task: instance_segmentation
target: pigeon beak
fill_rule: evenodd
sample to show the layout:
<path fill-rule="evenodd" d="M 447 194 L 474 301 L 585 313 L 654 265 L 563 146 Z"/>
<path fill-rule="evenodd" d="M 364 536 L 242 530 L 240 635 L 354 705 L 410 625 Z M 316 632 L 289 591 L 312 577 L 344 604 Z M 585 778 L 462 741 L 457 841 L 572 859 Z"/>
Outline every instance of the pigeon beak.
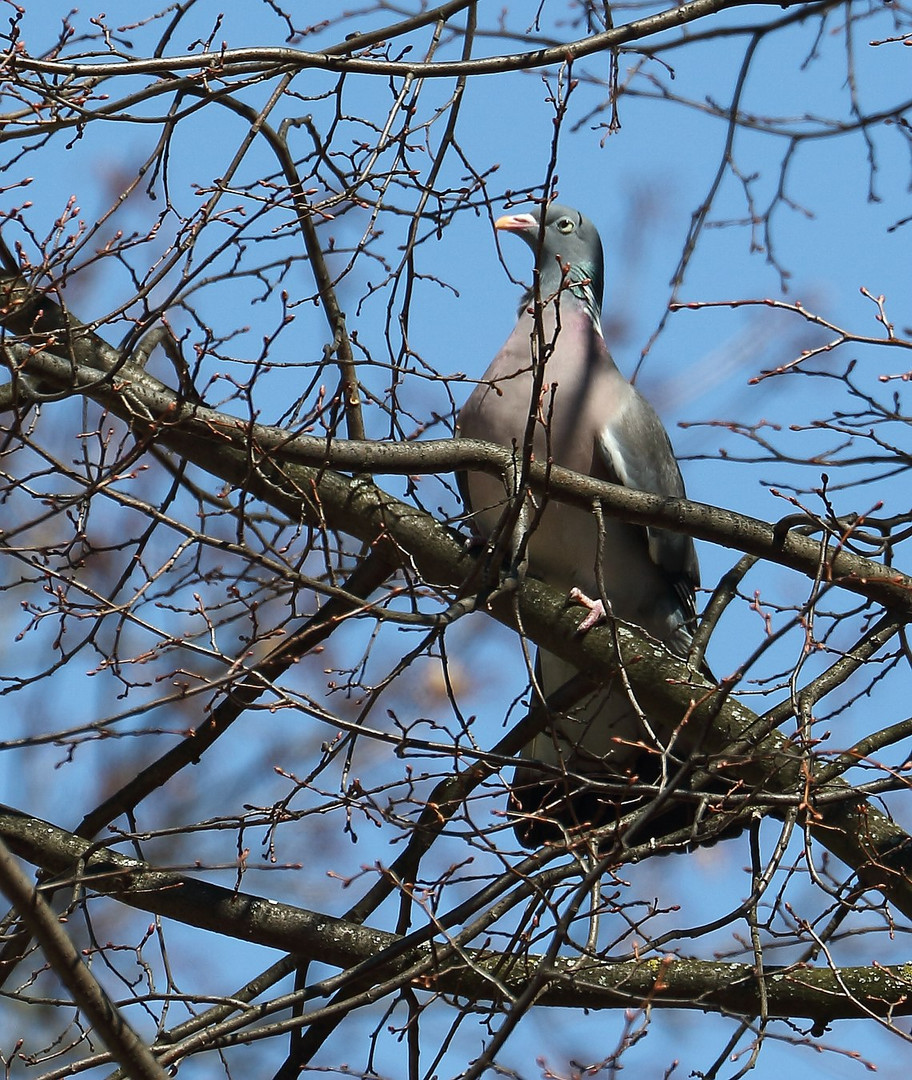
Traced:
<path fill-rule="evenodd" d="M 511 215 L 502 216 L 495 221 L 495 229 L 500 230 L 522 232 L 531 229 L 537 229 L 539 224 L 535 217 L 528 213 L 523 214 Z"/>

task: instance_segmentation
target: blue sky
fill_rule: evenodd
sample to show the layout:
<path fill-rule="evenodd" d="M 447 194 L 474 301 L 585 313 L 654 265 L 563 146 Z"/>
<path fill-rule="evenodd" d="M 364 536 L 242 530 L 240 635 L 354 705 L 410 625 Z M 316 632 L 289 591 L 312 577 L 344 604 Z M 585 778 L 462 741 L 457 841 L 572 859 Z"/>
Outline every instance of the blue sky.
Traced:
<path fill-rule="evenodd" d="M 785 191 L 798 207 L 779 205 L 773 218 L 776 258 L 790 272 L 787 295 L 763 251 L 752 251 L 749 225 L 717 226 L 746 217 L 745 183 L 761 208 L 775 193 L 786 139 L 758 131 L 738 130 L 728 171 L 677 296 L 683 301 L 795 300 L 857 333 L 877 335 L 876 308 L 859 290 L 884 295 L 898 333 L 911 323 L 909 227 L 889 228 L 909 213 L 909 142 L 899 126 L 885 122 L 872 127 L 878 201 L 870 201 L 868 150 L 860 133 L 805 142 L 795 152 Z M 655 85 L 640 76 L 620 104 L 621 131 L 604 138 L 604 113 L 572 130 L 604 97 L 605 87 L 582 80 L 571 95 L 558 160 L 559 197 L 596 221 L 606 247 L 606 329 L 620 367 L 631 374 L 662 317 L 692 215 L 709 191 L 725 145 L 726 125 L 701 105 L 731 102 L 744 40 L 725 37 L 668 53 L 674 79 L 655 61 L 643 70 L 695 107 L 653 97 Z M 768 489 L 818 485 L 821 469 L 720 460 L 750 447 L 713 421 L 781 424 L 781 444 L 799 457 L 835 442 L 833 435 L 789 430 L 840 407 L 840 384 L 785 376 L 750 385 L 752 377 L 822 339 L 797 316 L 752 306 L 673 313 L 642 364 L 638 385 L 655 403 L 674 438 L 691 497 L 773 521 L 793 509 Z M 503 267 L 488 216 L 464 212 L 415 251 L 420 278 L 408 314 L 408 346 L 437 373 L 478 378 L 512 327 L 521 281 L 530 277 L 528 250 L 509 236 L 502 240 Z M 203 771 L 183 775 L 141 810 L 149 822 L 193 820 L 273 803 L 283 790 L 272 769 L 276 747 L 286 751 L 280 763 L 302 774 L 325 733 L 286 715 L 254 714 L 239 722 L 230 743 L 212 752 Z M 457 127 L 460 148 L 477 172 L 486 173 L 496 215 L 507 192 L 533 188 L 544 180 L 552 135 L 554 73 L 528 72 L 471 81 Z M 740 104 L 748 115 L 785 118 L 788 130 L 812 130 L 818 116 L 851 121 L 845 42 L 834 11 L 818 44 L 819 57 L 801 68 L 815 44 L 816 24 L 772 36 L 757 50 Z M 153 144 L 158 128 L 134 124 L 89 132 L 64 152 L 60 138 L 4 177 L 37 176 L 25 192 L 6 192 L 4 208 L 31 199 L 28 221 L 37 235 L 50 229 L 67 198 L 74 195 L 89 224 Z M 134 739 L 89 743 L 67 763 L 59 747 L 34 748 L 0 757 L 4 798 L 64 825 L 73 824 L 74 791 L 82 813 L 130 768 L 162 752 L 162 739 L 143 729 Z M 278 864 L 306 863 L 302 871 L 254 867 L 244 887 L 339 913 L 354 899 L 339 881 L 396 855 L 392 831 L 361 825 L 358 843 L 340 842 L 331 820 L 285 831 Z M 624 873 L 631 902 L 681 903 L 681 911 L 655 918 L 651 928 L 700 922 L 735 905 L 749 891 L 746 846 L 737 841 L 685 858 L 657 860 Z M 514 637 L 477 614 L 448 635 L 448 649 L 465 713 L 476 715 L 479 739 L 496 741 L 508 703 L 524 691 L 525 671 Z M 540 1057 L 561 1076 L 569 1061 L 596 1062 L 610 1053 L 624 1033 L 624 1016 L 541 1011 L 524 1020 L 498 1060 L 525 1078 L 541 1075 Z M 236 331 L 218 356 L 205 359 L 204 377 L 243 379 L 281 311 L 275 293 L 258 303 L 261 284 L 239 277 L 200 288 L 191 301 L 212 324 Z M 190 207 L 224 169 L 247 129 L 238 118 L 211 108 L 177 132 L 168 175 L 175 204 Z M 734 1023 L 700 1014 L 654 1013 L 648 1038 L 630 1052 L 628 1068 L 659 1077 L 679 1058 L 678 1076 L 709 1067 Z M 379 262 L 361 257 L 338 286 L 349 324 L 377 364 L 362 373 L 379 395 L 386 389 L 387 318 L 395 347 L 401 292 L 383 287 L 358 309 L 362 292 L 383 277 Z M 256 395 L 263 421 L 278 420 L 319 358 L 328 333 L 320 311 L 300 303 Z M 900 44 L 868 45 L 895 32 L 885 8 L 853 32 L 858 93 L 864 112 L 902 100 L 909 53 Z M 452 408 L 470 392 L 468 382 L 429 379 L 415 362 L 403 378 L 402 405 L 420 417 L 441 416 L 426 436 L 447 435 Z M 788 1067 L 810 1078 L 858 1076 L 865 1067 L 840 1054 L 823 1055 L 770 1040 L 752 1075 L 765 1079 Z M 216 35 L 230 46 L 282 43 L 282 26 L 262 4 L 230 10 Z M 708 654 L 717 673 L 733 670 L 760 631 L 759 616 L 744 606 L 728 615 Z M 823 1042 L 860 1049 L 886 1077 L 899 1074 L 897 1040 L 872 1026 L 843 1023 Z M 90 663 L 78 661 L 62 685 L 74 720 L 115 712 L 110 680 L 85 675 Z M 72 288 L 83 318 L 114 309 L 132 285 L 127 274 L 113 267 Z M 855 738 L 873 718 L 904 716 L 903 694 L 884 687 L 841 717 L 836 739 Z M 277 109 L 277 118 L 311 109 L 317 131 L 327 130 L 334 103 L 320 99 L 336 77 L 307 71 L 292 86 L 312 101 L 290 99 Z M 209 960 L 225 993 L 264 964 L 262 950 L 221 942 Z M 859 376 L 876 389 L 878 374 L 902 372 L 905 354 L 849 346 L 823 359 L 836 370 L 857 358 Z M 350 75 L 344 92 L 347 107 L 382 124 L 390 94 L 385 81 Z M 904 477 L 871 491 L 834 494 L 837 512 L 865 511 L 876 496 L 893 512 L 909 509 L 909 485 Z M 754 574 L 747 585 L 771 604 L 797 601 L 808 585 L 775 568 Z M 416 675 L 390 702 L 403 715 L 444 708 L 428 679 Z M 400 257 L 410 218 L 384 211 L 375 248 L 392 263 Z M 449 1077 L 482 1048 L 483 1028 L 466 1025 L 439 1071 Z M 60 713 L 29 690 L 16 730 L 53 729 Z M 711 587 L 738 554 L 701 544 L 703 579 Z M 367 217 L 350 214 L 321 230 L 342 248 L 355 243 Z M 171 47 L 183 53 L 214 19 L 214 9 L 200 6 Z M 282 283 L 293 303 L 314 290 L 306 262 L 296 263 Z M 420 488 L 423 503 L 451 514 L 458 509 L 450 490 L 429 479 Z M 442 81 L 423 86 L 416 114 L 429 119 L 453 88 Z M 453 1019 L 443 1007 L 426 1013 L 422 1034 L 429 1047 L 440 1041 Z M 781 18 L 781 9 L 762 6 L 721 16 L 728 27 Z M 208 838 L 207 861 L 231 863 L 236 837 L 230 830 Z M 26 43 L 35 54 L 48 32 L 41 3 L 26 18 Z M 858 962 L 906 954 L 901 939 L 856 948 Z M 403 1045 L 390 1038 L 376 1063 L 380 1074 L 398 1076 Z M 23 671 L 41 638 L 34 634 L 2 661 L 6 670 Z M 366 777 L 384 776 L 384 748 L 364 747 L 358 762 Z M 795 662 L 802 641 L 790 638 L 768 661 L 765 674 Z M 325 678 L 317 661 L 304 668 L 303 691 L 324 700 Z M 118 220 L 137 229 L 153 209 L 137 195 Z M 369 625 L 344 634 L 334 660 L 367 645 Z M 378 676 L 407 636 L 393 631 L 372 664 Z M 465 165 L 451 152 L 437 186 L 463 184 Z M 343 1027 L 321 1061 L 345 1061 L 352 1029 Z M 393 190 L 388 200 L 409 211 L 420 195 L 415 183 Z M 176 732 L 187 719 L 162 711 L 146 726 Z M 574 75 L 606 76 L 605 56 L 576 64 Z M 134 4 L 106 4 L 110 24 L 136 16 Z M 377 437 L 386 430 L 384 410 L 367 408 L 368 428 Z M 456 837 L 438 855 L 437 866 L 466 854 Z M 702 954 L 735 946 L 728 932 L 703 944 Z M 275 239 L 276 252 L 298 251 L 293 229 Z M 373 1011 L 353 1027 L 365 1040 L 381 1015 Z M 289 135 L 293 151 L 303 154 L 309 135 L 300 127 Z M 173 929 L 172 941 L 198 949 L 198 937 Z M 251 179 L 266 159 L 254 155 L 239 176 Z M 421 168 L 429 162 L 416 133 L 412 158 Z M 181 1072 L 204 1076 L 209 1063 L 190 1061 Z M 224 201 L 255 212 L 255 203 L 240 194 Z M 234 793 L 230 809 L 204 785 Z M 46 770 L 55 782 L 35 783 L 34 762 Z M 335 37 L 316 34 L 301 46 L 314 49 Z M 428 127 L 430 145 L 437 145 L 443 120 Z M 5 617 L 13 634 L 23 618 L 11 609 Z M 545 19 L 563 18 L 564 8 L 545 5 Z M 290 215 L 275 213 L 269 227 L 287 226 Z M 371 17 L 357 15 L 349 26 L 364 30 Z M 256 87 L 247 99 L 262 102 L 269 91 Z M 177 328 L 194 330 L 188 318 L 175 314 Z M 391 911 L 381 908 L 376 925 L 387 925 Z M 451 901 L 473 888 L 469 875 Z M 636 58 L 621 56 L 622 78 Z M 809 911 L 817 898 L 797 890 Z"/>

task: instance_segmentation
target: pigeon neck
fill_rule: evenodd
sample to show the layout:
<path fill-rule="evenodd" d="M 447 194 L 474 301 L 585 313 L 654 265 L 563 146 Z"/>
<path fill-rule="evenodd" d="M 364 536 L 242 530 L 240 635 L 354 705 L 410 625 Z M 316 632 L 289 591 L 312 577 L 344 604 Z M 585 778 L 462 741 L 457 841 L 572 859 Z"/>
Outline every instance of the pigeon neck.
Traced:
<path fill-rule="evenodd" d="M 539 293 L 542 303 L 560 302 L 561 303 L 574 302 L 586 312 L 596 328 L 600 331 L 600 310 L 601 306 L 600 295 L 595 292 L 595 279 L 584 275 L 573 281 L 572 271 L 571 276 L 555 282 L 542 280 L 539 289 Z M 527 290 L 523 296 L 519 310 L 520 314 L 534 305 L 536 297 L 536 291 L 534 287 Z"/>

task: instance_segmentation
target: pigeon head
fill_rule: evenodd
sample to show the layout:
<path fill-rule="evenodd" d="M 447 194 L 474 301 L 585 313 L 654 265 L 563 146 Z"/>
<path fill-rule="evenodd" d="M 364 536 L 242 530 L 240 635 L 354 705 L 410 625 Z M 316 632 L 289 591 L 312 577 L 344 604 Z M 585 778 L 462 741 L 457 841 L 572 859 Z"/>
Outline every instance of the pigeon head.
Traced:
<path fill-rule="evenodd" d="M 540 240 L 542 208 L 538 207 L 527 213 L 503 216 L 495 222 L 495 229 L 514 233 L 523 239 L 538 255 L 537 263 L 540 274 L 540 294 L 544 300 L 566 288 L 581 301 L 598 325 L 603 293 L 603 254 L 599 234 L 591 221 L 576 210 L 559 204 L 550 204 L 545 211 L 544 231 Z M 532 301 L 534 291 L 530 290 L 523 298 L 521 310 Z"/>

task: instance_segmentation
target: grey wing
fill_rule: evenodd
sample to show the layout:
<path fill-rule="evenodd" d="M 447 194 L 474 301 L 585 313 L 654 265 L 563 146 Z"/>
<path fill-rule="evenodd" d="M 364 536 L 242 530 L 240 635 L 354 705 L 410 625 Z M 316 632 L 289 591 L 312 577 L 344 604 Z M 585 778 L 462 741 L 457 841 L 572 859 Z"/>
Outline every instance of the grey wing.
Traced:
<path fill-rule="evenodd" d="M 632 393 L 625 405 L 599 432 L 598 446 L 603 463 L 610 474 L 617 477 L 618 482 L 633 489 L 663 496 L 681 497 L 685 495 L 684 482 L 667 432 L 650 404 L 632 387 Z M 695 616 L 695 591 L 700 581 L 698 561 L 692 537 L 647 525 L 646 530 L 649 553 L 652 560 L 667 576 L 679 598 L 687 623 Z"/>

